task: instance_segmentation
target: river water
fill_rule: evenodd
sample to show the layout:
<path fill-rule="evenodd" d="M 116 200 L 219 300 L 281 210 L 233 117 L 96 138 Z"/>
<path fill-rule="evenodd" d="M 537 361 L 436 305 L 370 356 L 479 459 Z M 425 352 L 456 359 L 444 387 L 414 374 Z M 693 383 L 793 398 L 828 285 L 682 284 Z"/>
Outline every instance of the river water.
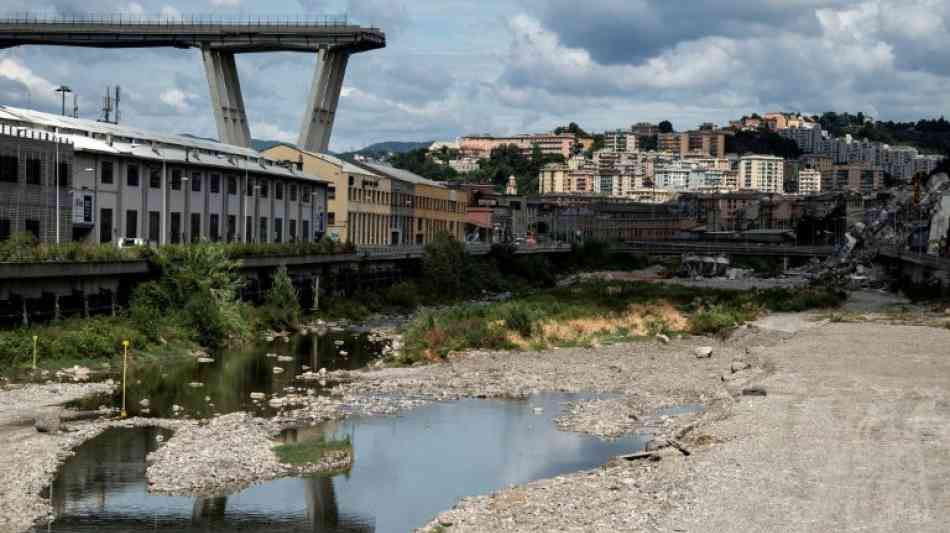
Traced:
<path fill-rule="evenodd" d="M 218 498 L 165 497 L 148 495 L 145 456 L 157 446 L 158 429 L 113 429 L 84 444 L 64 465 L 49 491 L 57 517 L 48 530 L 57 532 L 148 531 L 221 532 L 230 531 L 289 532 L 406 532 L 422 525 L 464 496 L 483 494 L 511 485 L 597 467 L 617 455 L 641 450 L 649 435 L 636 433 L 608 442 L 585 435 L 557 430 L 554 421 L 563 402 L 585 397 L 567 394 L 541 394 L 525 400 L 466 400 L 428 404 L 399 417 L 358 417 L 285 433 L 285 441 L 350 436 L 355 460 L 351 470 L 339 475 L 281 479 Z"/>

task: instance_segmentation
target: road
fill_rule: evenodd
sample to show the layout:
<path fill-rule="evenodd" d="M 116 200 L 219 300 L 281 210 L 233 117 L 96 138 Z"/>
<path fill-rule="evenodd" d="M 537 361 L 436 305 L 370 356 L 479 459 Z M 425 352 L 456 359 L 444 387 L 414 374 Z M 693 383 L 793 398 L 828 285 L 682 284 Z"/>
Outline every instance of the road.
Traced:
<path fill-rule="evenodd" d="M 807 330 L 769 349 L 774 371 L 759 382 L 769 391 L 766 398 L 742 399 L 729 417 L 701 430 L 720 442 L 677 464 L 669 474 L 681 479 L 680 487 L 687 494 L 658 525 L 660 531 L 723 532 L 791 531 L 802 532 L 943 532 L 950 531 L 950 355 L 950 331 L 945 329 L 865 323 L 833 323 Z"/>

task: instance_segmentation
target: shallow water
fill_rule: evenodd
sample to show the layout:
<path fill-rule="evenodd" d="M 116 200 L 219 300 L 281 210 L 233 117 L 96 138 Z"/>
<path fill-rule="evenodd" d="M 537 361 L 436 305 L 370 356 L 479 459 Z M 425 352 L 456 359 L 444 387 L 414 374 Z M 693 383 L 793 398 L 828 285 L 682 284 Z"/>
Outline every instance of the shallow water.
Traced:
<path fill-rule="evenodd" d="M 320 389 L 318 382 L 300 383 L 295 381 L 295 376 L 303 372 L 304 365 L 316 372 L 322 367 L 328 370 L 353 370 L 361 368 L 381 356 L 385 342 L 373 342 L 366 333 L 351 331 L 331 332 L 321 335 L 292 336 L 287 343 L 278 338 L 270 344 L 262 342 L 240 350 L 230 350 L 215 354 L 213 363 L 202 364 L 190 357 L 138 365 L 133 360 L 128 377 L 127 411 L 130 416 L 172 416 L 175 404 L 181 407 L 180 415 L 197 418 L 230 413 L 241 410 L 263 415 L 271 413 L 266 402 L 256 404 L 249 399 L 252 391 L 269 395 L 282 392 L 285 387 L 293 386 Z M 117 390 L 115 394 L 88 398 L 69 406 L 81 409 L 95 409 L 102 405 L 117 408 L 121 406 L 121 391 Z M 267 353 L 293 357 L 293 361 L 282 362 L 273 357 L 266 357 Z M 282 374 L 273 374 L 274 366 L 285 370 Z M 148 398 L 147 412 L 139 402 Z"/>
<path fill-rule="evenodd" d="M 125 531 L 235 531 L 404 532 L 419 527 L 464 496 L 483 494 L 511 485 L 597 467 L 614 456 L 641 450 L 649 434 L 631 434 L 609 443 L 583 434 L 558 431 L 553 421 L 565 401 L 585 398 L 581 395 L 547 394 L 520 401 L 466 400 L 430 404 L 398 417 L 357 417 L 312 428 L 285 432 L 284 439 L 290 441 L 349 435 L 353 446 L 355 464 L 347 474 L 276 480 L 228 496 L 206 499 L 147 495 L 144 456 L 155 447 L 156 429 L 113 429 L 83 445 L 65 464 L 51 489 L 57 517 L 49 530 L 60 532 Z"/>

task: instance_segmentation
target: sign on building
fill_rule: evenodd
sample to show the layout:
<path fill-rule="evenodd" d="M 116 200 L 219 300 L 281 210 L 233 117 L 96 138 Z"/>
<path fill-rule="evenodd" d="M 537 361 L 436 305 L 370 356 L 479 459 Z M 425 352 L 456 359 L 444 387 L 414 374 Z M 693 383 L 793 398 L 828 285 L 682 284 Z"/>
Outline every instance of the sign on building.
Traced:
<path fill-rule="evenodd" d="M 95 196 L 94 192 L 86 190 L 74 190 L 72 193 L 72 221 L 74 225 L 94 225 L 95 201 Z"/>

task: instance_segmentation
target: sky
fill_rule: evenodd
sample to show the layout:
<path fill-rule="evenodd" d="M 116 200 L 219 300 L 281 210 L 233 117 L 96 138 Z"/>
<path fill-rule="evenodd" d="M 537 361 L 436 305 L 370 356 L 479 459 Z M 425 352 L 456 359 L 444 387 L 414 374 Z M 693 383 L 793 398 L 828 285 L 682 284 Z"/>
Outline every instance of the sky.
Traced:
<path fill-rule="evenodd" d="M 349 62 L 330 148 L 336 151 L 354 150 L 374 142 L 447 140 L 473 133 L 508 134 L 547 131 L 573 120 L 589 131 L 625 128 L 636 122 L 669 120 L 681 131 L 705 122 L 724 124 L 747 113 L 775 111 L 859 111 L 884 120 L 911 120 L 945 115 L 950 107 L 950 2 L 940 0 L 472 0 L 0 0 L 0 15 L 31 13 L 76 15 L 90 12 L 172 17 L 193 15 L 244 16 L 298 16 L 345 15 L 353 22 L 381 27 L 387 34 L 387 48 L 354 55 Z M 78 94 L 81 117 L 98 118 L 106 86 L 122 85 L 122 123 L 162 132 L 216 136 L 208 89 L 199 51 L 174 49 L 108 50 L 35 46 L 0 50 L 0 104 L 58 112 L 61 103 L 54 88 L 66 83 Z M 317 56 L 303 53 L 239 54 L 237 62 L 253 137 L 295 142 Z"/>

